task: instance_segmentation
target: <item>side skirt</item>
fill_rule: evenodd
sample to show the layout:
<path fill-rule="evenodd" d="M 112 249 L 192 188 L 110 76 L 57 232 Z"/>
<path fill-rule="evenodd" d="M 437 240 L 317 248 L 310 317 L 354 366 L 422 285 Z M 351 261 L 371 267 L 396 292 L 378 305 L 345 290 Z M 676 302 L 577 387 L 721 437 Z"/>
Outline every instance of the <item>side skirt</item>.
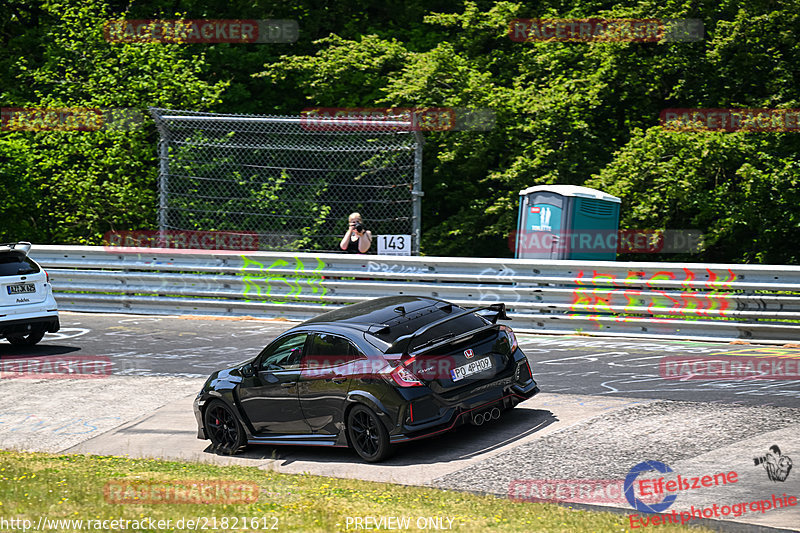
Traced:
<path fill-rule="evenodd" d="M 346 447 L 346 445 L 336 444 L 337 436 L 331 435 L 320 435 L 310 434 L 308 435 L 283 435 L 256 437 L 252 437 L 247 440 L 248 444 L 285 445 L 325 446 L 330 447 Z"/>

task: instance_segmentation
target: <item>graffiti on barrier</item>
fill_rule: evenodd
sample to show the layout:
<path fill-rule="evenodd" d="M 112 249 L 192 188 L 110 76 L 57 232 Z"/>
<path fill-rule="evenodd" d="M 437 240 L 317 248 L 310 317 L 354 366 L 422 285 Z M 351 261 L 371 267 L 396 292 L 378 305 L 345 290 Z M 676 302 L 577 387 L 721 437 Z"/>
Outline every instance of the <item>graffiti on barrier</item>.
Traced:
<path fill-rule="evenodd" d="M 324 278 L 321 273 L 325 267 L 325 263 L 318 258 L 313 258 L 316 262 L 316 266 L 312 269 L 313 263 L 307 265 L 298 257 L 288 257 L 284 259 L 277 259 L 268 265 L 242 255 L 243 262 L 242 272 L 244 284 L 243 295 L 247 301 L 256 300 L 280 304 L 292 301 L 312 302 L 326 305 L 324 298 L 327 290 L 322 284 Z"/>
<path fill-rule="evenodd" d="M 208 296 L 219 292 L 221 297 L 231 297 L 226 285 L 230 276 L 226 274 L 218 274 L 193 272 L 191 267 L 187 267 L 184 272 L 174 269 L 179 263 L 173 256 L 163 256 L 155 257 L 149 254 L 131 254 L 126 258 L 129 263 L 137 267 L 124 267 L 126 281 L 120 288 L 121 292 L 130 295 L 147 293 L 159 296 L 170 296 L 174 295 L 189 296 Z M 71 281 L 69 274 L 61 273 L 52 277 L 63 283 Z M 145 269 L 151 269 L 155 272 L 127 270 L 127 268 L 140 268 Z"/>
<path fill-rule="evenodd" d="M 496 268 L 492 267 L 482 270 L 478 277 L 479 283 L 478 288 L 480 296 L 479 299 L 481 303 L 492 302 L 519 302 L 522 298 L 520 294 L 514 288 L 514 278 L 517 274 L 515 270 L 503 264 Z M 511 288 L 511 291 L 506 290 L 501 293 L 496 289 L 501 288 Z"/>
<path fill-rule="evenodd" d="M 649 352 L 683 353 L 694 354 L 727 354 L 736 347 L 724 348 L 706 343 L 683 341 L 654 342 L 606 340 L 589 337 L 585 338 L 575 337 L 555 337 L 549 338 L 537 336 L 528 342 L 526 335 L 517 335 L 520 343 L 526 354 L 532 349 L 528 346 L 546 347 L 548 351 L 581 350 L 586 348 L 621 349 Z M 530 345 L 526 344 L 531 341 Z"/>
<path fill-rule="evenodd" d="M 428 267 L 411 265 L 391 264 L 373 261 L 369 261 L 367 265 L 367 272 L 390 273 L 417 274 L 428 273 L 429 271 Z"/>
<path fill-rule="evenodd" d="M 573 298 L 570 310 L 597 313 L 643 314 L 647 315 L 662 314 L 699 316 L 725 316 L 731 306 L 732 300 L 730 290 L 730 283 L 737 279 L 737 275 L 730 269 L 723 273 L 718 273 L 706 268 L 704 274 L 697 270 L 683 268 L 683 275 L 668 271 L 655 272 L 648 277 L 644 271 L 628 271 L 626 278 L 617 278 L 614 274 L 592 271 L 591 275 L 580 271 L 574 281 L 579 287 L 573 291 Z M 657 286 L 656 281 L 681 281 L 682 292 L 677 292 L 651 288 L 651 283 Z M 707 279 L 704 285 L 708 292 L 699 292 L 697 288 L 699 275 L 705 275 Z M 614 321 L 629 321 L 629 317 L 615 317 Z M 633 284 L 644 285 L 645 289 L 632 288 Z M 597 327 L 602 317 L 596 316 Z M 611 286 L 614 288 L 598 288 L 597 286 Z"/>

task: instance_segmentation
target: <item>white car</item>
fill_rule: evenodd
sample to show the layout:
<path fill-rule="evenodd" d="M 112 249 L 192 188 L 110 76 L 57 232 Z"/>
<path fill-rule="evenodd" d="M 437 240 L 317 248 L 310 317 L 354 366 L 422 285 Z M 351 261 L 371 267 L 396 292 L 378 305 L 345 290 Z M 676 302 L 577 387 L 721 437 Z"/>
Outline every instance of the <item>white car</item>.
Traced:
<path fill-rule="evenodd" d="M 28 254 L 32 244 L 26 242 L 0 244 L 0 338 L 4 337 L 13 345 L 33 345 L 39 342 L 46 332 L 57 332 L 60 327 L 57 305 L 49 281 L 49 276 Z"/>

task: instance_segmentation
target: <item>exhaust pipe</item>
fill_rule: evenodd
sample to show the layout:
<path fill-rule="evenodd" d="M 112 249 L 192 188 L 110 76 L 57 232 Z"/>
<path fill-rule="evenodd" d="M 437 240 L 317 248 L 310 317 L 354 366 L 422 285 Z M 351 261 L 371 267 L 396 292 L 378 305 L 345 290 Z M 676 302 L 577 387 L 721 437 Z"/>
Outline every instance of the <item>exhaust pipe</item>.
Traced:
<path fill-rule="evenodd" d="M 501 410 L 497 407 L 473 415 L 471 422 L 475 425 L 479 426 L 492 420 L 500 419 L 501 414 Z"/>

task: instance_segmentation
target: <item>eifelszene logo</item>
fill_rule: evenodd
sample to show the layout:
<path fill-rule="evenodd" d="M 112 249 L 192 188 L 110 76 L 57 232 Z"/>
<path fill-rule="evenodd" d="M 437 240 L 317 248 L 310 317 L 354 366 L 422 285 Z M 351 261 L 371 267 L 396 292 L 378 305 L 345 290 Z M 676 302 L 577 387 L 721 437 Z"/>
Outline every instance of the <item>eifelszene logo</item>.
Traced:
<path fill-rule="evenodd" d="M 668 508 L 676 501 L 677 497 L 675 494 L 666 495 L 662 501 L 657 503 L 649 504 L 636 497 L 634 490 L 634 484 L 641 473 L 649 472 L 654 470 L 663 474 L 674 471 L 664 463 L 657 461 L 644 461 L 634 466 L 629 472 L 625 479 L 623 488 L 626 499 L 633 508 L 641 512 L 654 513 L 662 512 Z"/>

